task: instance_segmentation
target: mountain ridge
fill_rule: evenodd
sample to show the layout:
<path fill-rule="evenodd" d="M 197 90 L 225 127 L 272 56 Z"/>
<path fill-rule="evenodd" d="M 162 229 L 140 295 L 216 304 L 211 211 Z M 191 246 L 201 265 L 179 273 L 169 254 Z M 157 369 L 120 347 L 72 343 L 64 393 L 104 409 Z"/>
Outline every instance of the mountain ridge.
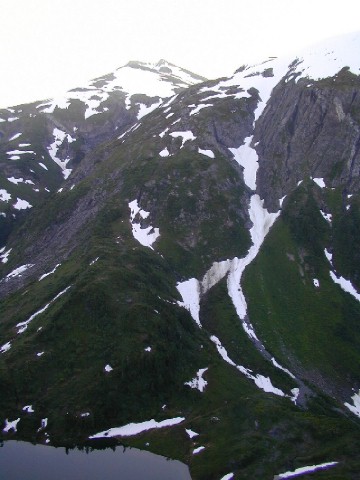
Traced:
<path fill-rule="evenodd" d="M 232 471 L 234 478 L 271 478 L 283 471 L 335 461 L 337 466 L 326 471 L 327 478 L 358 478 L 359 464 L 355 439 L 359 437 L 359 339 L 356 326 L 360 316 L 357 293 L 360 276 L 357 233 L 360 217 L 358 187 L 359 78 L 350 69 L 358 69 L 358 62 L 347 66 L 330 51 L 322 79 L 317 79 L 318 58 L 312 71 L 310 61 L 269 59 L 260 65 L 239 68 L 233 76 L 191 85 L 159 103 L 154 97 L 144 103 L 147 114 L 139 118 L 141 99 L 116 95 L 124 114 L 131 111 L 133 120 L 94 145 L 91 134 L 76 167 L 66 179 L 57 169 L 59 190 L 51 192 L 20 219 L 1 246 L 1 360 L 0 381 L 7 393 L 1 401 L 8 422 L 19 415 L 18 436 L 55 445 L 79 443 L 119 425 L 182 418 L 181 423 L 163 430 L 143 431 L 133 438 L 121 437 L 121 442 L 140 447 L 149 442 L 153 450 L 188 462 L 193 478 L 218 479 Z M 68 129 L 58 131 L 51 151 L 64 162 L 73 143 Z M 83 106 L 80 121 L 99 120 L 107 111 L 87 117 Z M 184 426 L 201 433 L 195 441 L 185 434 Z M 35 414 L 20 413 L 24 403 L 34 405 Z M 50 423 L 38 433 L 35 426 L 46 416 Z"/>

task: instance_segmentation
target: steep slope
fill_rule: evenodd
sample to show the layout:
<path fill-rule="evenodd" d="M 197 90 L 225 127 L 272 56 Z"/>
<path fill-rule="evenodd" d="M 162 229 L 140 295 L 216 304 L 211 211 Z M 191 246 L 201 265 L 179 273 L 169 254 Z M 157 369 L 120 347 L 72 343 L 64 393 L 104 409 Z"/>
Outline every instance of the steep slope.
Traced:
<path fill-rule="evenodd" d="M 51 100 L 0 110 L 0 245 L 4 243 L 17 217 L 22 216 L 32 207 L 48 197 L 49 192 L 57 190 L 81 162 L 85 155 L 101 143 L 116 136 L 120 136 L 136 125 L 137 121 L 159 106 L 165 98 L 205 79 L 161 59 L 157 64 L 148 64 L 140 62 L 132 62 L 103 77 L 90 81 L 88 85 L 70 91 L 62 97 Z"/>
<path fill-rule="evenodd" d="M 1 407 L 6 438 L 12 435 L 58 445 L 118 437 L 124 442 L 181 459 L 189 464 L 193 478 L 271 478 L 285 471 L 327 469 L 322 478 L 357 479 L 360 469 L 356 442 L 359 438 L 359 335 L 356 327 L 359 315 L 358 206 L 357 172 L 359 65 L 356 55 L 359 36 L 351 36 L 320 48 L 316 56 L 305 53 L 297 59 L 270 59 L 260 66 L 240 68 L 233 76 L 188 87 L 160 105 L 121 135 L 115 132 L 86 154 L 59 192 L 51 192 L 45 203 L 35 206 L 10 235 L 1 252 L 3 262 L 0 286 L 1 344 Z"/>

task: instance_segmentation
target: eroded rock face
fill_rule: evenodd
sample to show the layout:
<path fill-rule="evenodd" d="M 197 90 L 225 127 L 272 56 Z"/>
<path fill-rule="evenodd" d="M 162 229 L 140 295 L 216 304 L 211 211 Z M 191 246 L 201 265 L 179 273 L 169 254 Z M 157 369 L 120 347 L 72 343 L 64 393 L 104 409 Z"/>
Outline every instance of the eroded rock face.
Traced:
<path fill-rule="evenodd" d="M 259 157 L 258 188 L 260 196 L 265 199 L 265 204 L 274 212 L 278 207 L 278 199 L 291 192 L 299 181 L 306 177 L 323 178 L 327 186 L 332 187 L 343 186 L 350 193 L 359 187 L 359 162 L 360 132 L 359 123 L 360 101 L 358 90 L 360 82 L 355 75 L 343 70 L 336 77 L 310 83 L 307 79 L 302 79 L 296 84 L 294 80 L 287 83 L 280 82 L 275 89 L 262 115 L 256 124 L 253 143 L 259 142 L 255 148 Z"/>

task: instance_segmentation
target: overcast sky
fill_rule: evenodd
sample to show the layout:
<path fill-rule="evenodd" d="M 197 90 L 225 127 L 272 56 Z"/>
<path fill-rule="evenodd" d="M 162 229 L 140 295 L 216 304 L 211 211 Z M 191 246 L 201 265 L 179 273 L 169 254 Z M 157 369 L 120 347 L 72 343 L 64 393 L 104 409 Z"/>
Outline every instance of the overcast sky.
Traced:
<path fill-rule="evenodd" d="M 110 72 L 132 60 L 156 61 L 162 58 L 207 77 L 212 78 L 228 75 L 244 63 L 253 63 L 271 56 L 279 56 L 291 51 L 295 52 L 310 44 L 328 37 L 360 29 L 360 0 L 343 0 L 335 2 L 328 0 L 247 0 L 53 0 L 0 0 L 1 25 L 0 30 L 0 108 L 54 96 L 79 85 L 90 79 Z"/>

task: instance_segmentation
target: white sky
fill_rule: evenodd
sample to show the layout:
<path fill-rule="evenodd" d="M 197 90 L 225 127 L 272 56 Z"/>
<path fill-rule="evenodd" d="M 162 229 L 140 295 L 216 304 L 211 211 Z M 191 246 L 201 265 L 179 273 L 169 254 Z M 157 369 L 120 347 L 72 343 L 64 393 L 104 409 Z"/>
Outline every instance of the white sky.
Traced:
<path fill-rule="evenodd" d="M 270 56 L 279 56 L 290 51 L 299 51 L 303 47 L 328 37 L 360 29 L 360 0 L 300 0 L 93 0 L 0 0 L 1 25 L 0 30 L 0 108 L 54 96 L 98 76 L 108 73 L 132 60 L 155 61 L 164 58 L 173 63 L 210 78 L 229 75 L 244 63 L 252 63 Z"/>

